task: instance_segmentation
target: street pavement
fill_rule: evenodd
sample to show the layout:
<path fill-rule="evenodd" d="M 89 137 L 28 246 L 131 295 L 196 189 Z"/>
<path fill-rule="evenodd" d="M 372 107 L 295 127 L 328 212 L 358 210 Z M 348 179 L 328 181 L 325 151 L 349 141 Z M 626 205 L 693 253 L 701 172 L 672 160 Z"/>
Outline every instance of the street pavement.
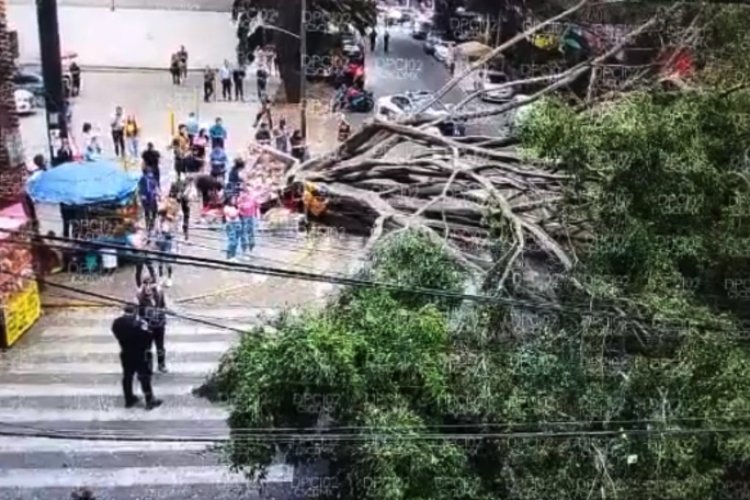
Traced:
<path fill-rule="evenodd" d="M 154 7 L 139 9 L 116 9 L 112 11 L 108 8 L 92 6 L 62 6 L 58 7 L 61 51 L 78 53 L 78 64 L 82 66 L 141 68 L 168 68 L 171 55 L 184 45 L 189 54 L 188 64 L 191 69 L 204 68 L 207 64 L 217 68 L 226 58 L 236 62 L 236 29 L 228 12 L 209 12 L 204 9 L 158 10 Z M 8 5 L 7 13 L 9 25 L 18 32 L 19 39 L 20 63 L 39 63 L 40 59 L 37 13 L 34 2 Z M 220 5 L 225 0 L 217 0 Z"/>
<path fill-rule="evenodd" d="M 383 42 L 384 26 L 377 26 L 378 38 L 375 53 L 370 52 L 369 37 L 366 41 L 366 89 L 372 91 L 375 99 L 402 92 L 421 90 L 437 92 L 451 79 L 449 68 L 434 57 L 425 53 L 422 40 L 411 38 L 409 25 L 397 25 L 389 28 L 390 36 L 389 53 L 384 52 Z M 473 121 L 467 128 L 467 133 L 473 134 L 494 135 L 504 134 L 506 129 L 505 120 L 501 117 L 492 117 Z M 470 75 L 449 91 L 441 100 L 444 104 L 457 104 L 469 95 L 473 84 Z M 463 111 L 476 111 L 493 109 L 496 105 L 475 99 L 465 107 Z M 349 120 L 354 125 L 360 125 L 372 116 L 372 113 L 349 113 Z M 456 73 L 460 72 L 457 66 Z"/>
<path fill-rule="evenodd" d="M 0 419 L 4 435 L 0 437 L 0 500 L 58 500 L 70 497 L 70 491 L 79 487 L 91 488 L 98 498 L 109 500 L 206 500 L 258 500 L 257 487 L 240 474 L 230 473 L 215 443 L 228 437 L 227 410 L 191 394 L 192 389 L 202 383 L 206 374 L 215 368 L 221 356 L 237 339 L 239 334 L 220 327 L 244 328 L 259 322 L 259 318 L 276 314 L 274 309 L 223 308 L 190 308 L 189 315 L 217 323 L 219 327 L 205 326 L 186 320 L 169 320 L 166 344 L 169 373 L 155 375 L 153 382 L 155 394 L 165 402 L 162 407 L 147 412 L 142 406 L 129 409 L 123 407 L 118 350 L 109 326 L 118 310 L 106 310 L 54 313 L 44 317 L 33 331 L 11 350 L 0 355 Z M 282 465 L 273 465 L 266 485 L 280 491 L 292 481 L 292 468 Z M 140 394 L 137 379 L 134 390 Z"/>

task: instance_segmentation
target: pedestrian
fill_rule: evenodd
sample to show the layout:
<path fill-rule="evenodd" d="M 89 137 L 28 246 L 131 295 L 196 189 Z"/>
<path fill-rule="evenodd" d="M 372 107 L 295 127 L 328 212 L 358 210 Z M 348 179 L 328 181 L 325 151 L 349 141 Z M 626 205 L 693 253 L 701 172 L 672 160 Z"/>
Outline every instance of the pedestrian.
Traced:
<path fill-rule="evenodd" d="M 227 183 L 225 187 L 225 194 L 228 196 L 238 195 L 241 189 L 243 182 L 242 175 L 241 175 L 245 167 L 245 161 L 240 157 L 236 157 L 227 179 Z"/>
<path fill-rule="evenodd" d="M 196 188 L 197 188 L 201 195 L 202 207 L 202 211 L 204 212 L 210 209 L 218 200 L 220 192 L 223 186 L 221 182 L 212 176 L 203 174 L 197 177 L 195 181 Z"/>
<path fill-rule="evenodd" d="M 185 123 L 189 144 L 192 145 L 194 137 L 199 133 L 200 126 L 195 112 L 190 112 L 187 119 Z"/>
<path fill-rule="evenodd" d="M 209 144 L 209 139 L 207 130 L 205 128 L 201 128 L 198 133 L 198 135 L 193 138 L 192 143 L 192 153 L 195 158 L 201 162 L 201 165 L 205 160 L 206 154 L 206 150 Z"/>
<path fill-rule="evenodd" d="M 124 136 L 128 152 L 129 155 L 134 159 L 139 159 L 139 140 L 140 130 L 135 118 L 131 113 L 126 119 L 124 129 Z"/>
<path fill-rule="evenodd" d="M 227 259 L 231 262 L 237 262 L 237 250 L 240 237 L 242 233 L 242 224 L 239 213 L 236 196 L 227 196 L 225 202 L 223 214 L 225 219 L 225 227 L 227 238 L 227 252 L 226 250 Z"/>
<path fill-rule="evenodd" d="M 261 123 L 259 128 L 255 135 L 255 141 L 260 145 L 266 146 L 270 146 L 272 137 L 271 138 L 271 133 L 267 123 Z"/>
<path fill-rule="evenodd" d="M 260 211 L 258 203 L 254 195 L 250 191 L 247 185 L 244 185 L 239 196 L 237 203 L 241 224 L 241 231 L 240 238 L 242 254 L 242 258 L 249 259 L 250 253 L 254 248 L 255 244 L 255 223 Z"/>
<path fill-rule="evenodd" d="M 158 219 L 156 225 L 156 245 L 159 252 L 166 253 L 172 253 L 175 249 L 173 248 L 175 243 L 174 230 L 174 218 L 168 211 L 166 205 L 158 210 Z M 168 288 L 172 286 L 172 275 L 173 271 L 171 258 L 161 256 L 158 266 L 158 270 L 159 278 L 163 280 L 163 286 Z M 167 275 L 164 280 L 164 270 L 165 266 Z"/>
<path fill-rule="evenodd" d="M 232 70 L 232 78 L 234 86 L 235 92 L 235 99 L 238 101 L 244 101 L 244 79 L 246 75 L 245 71 L 244 66 L 239 64 Z"/>
<path fill-rule="evenodd" d="M 204 73 L 204 102 L 209 102 L 213 96 L 215 101 L 215 74 L 214 70 L 210 66 L 206 66 Z"/>
<path fill-rule="evenodd" d="M 226 172 L 226 166 L 228 159 L 225 151 L 222 147 L 218 146 L 213 148 L 210 155 L 210 170 L 211 176 L 223 185 Z"/>
<path fill-rule="evenodd" d="M 81 69 L 74 60 L 69 64 L 69 69 L 71 76 L 72 92 L 72 96 L 75 97 L 79 96 L 81 87 Z"/>
<path fill-rule="evenodd" d="M 133 377 L 137 374 L 146 403 L 146 409 L 150 410 L 161 405 L 162 401 L 155 398 L 151 383 L 151 369 L 148 356 L 153 337 L 146 323 L 137 315 L 138 307 L 129 304 L 125 307 L 123 315 L 114 320 L 111 329 L 120 346 L 120 359 L 123 372 L 122 384 L 126 408 L 131 408 L 139 402 L 139 398 L 133 394 Z"/>
<path fill-rule="evenodd" d="M 187 78 L 188 54 L 184 46 L 181 47 L 177 54 L 179 63 L 180 71 L 180 76 L 181 84 Z"/>
<path fill-rule="evenodd" d="M 339 142 L 345 142 L 349 137 L 351 133 L 351 126 L 346 119 L 345 115 L 342 113 L 339 114 L 338 137 Z"/>
<path fill-rule="evenodd" d="M 389 49 L 389 43 L 390 35 L 388 30 L 386 29 L 385 33 L 384 34 L 384 41 L 383 43 L 384 53 L 388 53 Z"/>
<path fill-rule="evenodd" d="M 274 131 L 274 141 L 276 149 L 286 154 L 289 152 L 289 134 L 288 130 L 286 126 L 286 120 L 282 117 L 279 121 L 278 127 Z"/>
<path fill-rule="evenodd" d="M 171 55 L 170 69 L 170 73 L 172 76 L 173 85 L 180 85 L 180 71 L 181 73 L 180 61 L 177 53 Z"/>
<path fill-rule="evenodd" d="M 229 61 L 225 60 L 224 65 L 220 68 L 219 72 L 219 76 L 221 81 L 222 87 L 222 96 L 224 100 L 231 101 L 232 95 L 232 82 L 231 78 L 232 74 L 230 67 Z"/>
<path fill-rule="evenodd" d="M 148 168 L 153 172 L 157 185 L 161 186 L 160 181 L 160 162 L 161 156 L 159 151 L 155 149 L 153 142 L 147 142 L 147 149 L 143 152 L 141 156 L 143 163 L 144 167 Z"/>
<path fill-rule="evenodd" d="M 178 135 L 173 139 L 172 146 L 174 161 L 174 167 L 178 181 L 186 170 L 185 160 L 188 155 L 190 148 L 190 143 L 187 132 L 187 129 L 185 125 L 181 124 L 178 128 Z"/>
<path fill-rule="evenodd" d="M 221 117 L 217 117 L 213 126 L 209 130 L 209 135 L 211 139 L 211 149 L 218 146 L 225 147 L 225 143 L 227 135 L 227 131 L 223 125 Z"/>
<path fill-rule="evenodd" d="M 156 279 L 156 273 L 150 258 L 141 251 L 148 249 L 148 236 L 139 224 L 134 224 L 129 229 L 129 233 L 127 237 L 128 245 L 134 249 L 131 255 L 136 265 L 135 273 L 136 289 L 139 290 L 142 285 L 143 268 L 147 268 L 152 279 Z"/>
<path fill-rule="evenodd" d="M 102 152 L 98 134 L 94 130 L 91 124 L 87 122 L 83 124 L 82 130 L 84 153 L 84 157 L 86 161 L 93 161 L 98 159 Z"/>
<path fill-rule="evenodd" d="M 189 236 L 190 210 L 190 181 L 182 179 L 171 184 L 169 195 L 169 201 L 174 205 L 178 205 L 181 211 L 182 219 L 182 227 L 184 240 L 188 242 Z M 176 210 L 173 210 L 172 215 L 176 221 Z"/>
<path fill-rule="evenodd" d="M 263 96 L 266 96 L 268 77 L 268 71 L 264 64 L 259 64 L 256 73 L 257 94 L 260 102 L 263 102 Z"/>
<path fill-rule="evenodd" d="M 139 307 L 139 315 L 146 321 L 147 327 L 150 332 L 156 349 L 156 353 L 158 370 L 162 373 L 167 373 L 165 361 L 165 351 L 166 309 L 165 297 L 162 289 L 158 287 L 155 281 L 147 278 L 137 296 Z M 151 352 L 151 346 L 149 346 L 146 358 L 149 363 L 149 367 L 153 372 L 153 356 Z"/>
<path fill-rule="evenodd" d="M 307 150 L 304 139 L 302 136 L 301 130 L 295 129 L 290 139 L 291 152 L 291 156 L 292 156 L 301 162 L 306 160 L 307 156 Z"/>
<path fill-rule="evenodd" d="M 115 156 L 125 157 L 124 129 L 125 123 L 122 106 L 116 106 L 115 112 L 110 121 L 111 133 L 114 145 Z"/>
<path fill-rule="evenodd" d="M 370 41 L 371 52 L 375 52 L 376 47 L 377 33 L 374 26 L 373 26 L 371 30 L 369 35 Z"/>
<path fill-rule="evenodd" d="M 261 107 L 260 111 L 256 115 L 255 120 L 253 128 L 257 128 L 261 120 L 264 116 L 268 119 L 268 127 L 273 128 L 273 123 L 271 111 L 271 105 L 268 96 L 264 94 L 261 103 Z"/>
<path fill-rule="evenodd" d="M 156 213 L 160 196 L 160 190 L 153 171 L 149 168 L 144 166 L 142 171 L 143 173 L 139 181 L 138 187 L 142 210 L 143 210 L 146 224 L 146 229 L 150 234 L 153 230 L 156 217 Z"/>
<path fill-rule="evenodd" d="M 72 149 L 68 138 L 61 139 L 61 144 L 56 153 L 55 162 L 55 166 L 59 165 L 73 161 L 74 157 Z"/>

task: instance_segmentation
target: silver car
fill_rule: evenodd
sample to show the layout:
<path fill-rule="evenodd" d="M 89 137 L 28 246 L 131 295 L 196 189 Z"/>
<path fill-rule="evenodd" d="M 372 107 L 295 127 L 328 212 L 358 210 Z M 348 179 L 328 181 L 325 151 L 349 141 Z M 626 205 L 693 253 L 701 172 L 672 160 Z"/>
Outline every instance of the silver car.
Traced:
<path fill-rule="evenodd" d="M 510 80 L 506 74 L 500 71 L 481 69 L 476 72 L 474 82 L 474 91 L 481 92 L 480 99 L 487 102 L 503 103 L 509 101 L 514 96 L 514 89 L 510 86 L 504 87 Z"/>

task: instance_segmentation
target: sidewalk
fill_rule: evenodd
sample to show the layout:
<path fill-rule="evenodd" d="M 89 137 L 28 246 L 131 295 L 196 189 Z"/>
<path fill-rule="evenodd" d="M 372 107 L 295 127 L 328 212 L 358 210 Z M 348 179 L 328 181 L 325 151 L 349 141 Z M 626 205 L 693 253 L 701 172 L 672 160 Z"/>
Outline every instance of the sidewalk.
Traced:
<path fill-rule="evenodd" d="M 167 68 L 171 55 L 183 44 L 189 53 L 189 67 L 202 68 L 208 65 L 217 67 L 226 59 L 236 61 L 236 29 L 228 12 L 123 9 L 112 11 L 106 8 L 88 7 L 62 7 L 58 8 L 61 50 L 77 52 L 80 66 L 159 68 Z M 11 29 L 16 29 L 19 35 L 20 63 L 40 63 L 37 16 L 35 5 L 9 5 L 7 14 Z"/>

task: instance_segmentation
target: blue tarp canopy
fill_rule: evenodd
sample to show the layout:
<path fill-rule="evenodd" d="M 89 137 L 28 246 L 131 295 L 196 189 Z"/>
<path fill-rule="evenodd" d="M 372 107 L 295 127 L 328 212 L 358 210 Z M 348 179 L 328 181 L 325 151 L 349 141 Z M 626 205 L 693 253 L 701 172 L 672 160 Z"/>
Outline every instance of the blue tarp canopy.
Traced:
<path fill-rule="evenodd" d="M 27 193 L 35 202 L 60 203 L 71 205 L 86 205 L 100 203 L 122 203 L 128 200 L 137 188 L 139 173 L 127 173 L 116 163 L 101 160 L 90 162 L 69 162 L 32 176 L 27 182 Z"/>

